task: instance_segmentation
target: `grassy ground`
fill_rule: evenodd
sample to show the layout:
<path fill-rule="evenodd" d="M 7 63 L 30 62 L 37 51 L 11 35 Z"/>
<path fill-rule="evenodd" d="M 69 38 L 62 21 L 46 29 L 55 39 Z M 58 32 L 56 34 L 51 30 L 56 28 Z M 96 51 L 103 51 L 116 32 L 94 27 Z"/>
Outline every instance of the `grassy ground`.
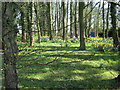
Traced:
<path fill-rule="evenodd" d="M 50 88 L 61 88 L 65 89 L 69 88 L 73 88 L 98 89 L 102 89 L 100 90 L 111 88 L 120 88 L 120 87 L 115 86 L 117 85 L 115 81 L 112 79 L 115 78 L 118 74 L 118 66 L 119 66 L 118 62 L 120 61 L 120 57 L 117 52 L 107 51 L 108 52 L 97 51 L 92 48 L 92 43 L 87 42 L 89 43 L 86 44 L 88 50 L 82 51 L 79 50 L 79 43 L 71 43 L 71 45 L 67 47 L 61 45 L 61 43 L 45 42 L 40 43 L 42 44 L 35 43 L 34 47 L 30 47 L 25 43 L 18 43 L 19 47 L 19 54 L 18 67 L 17 65 L 18 70 L 19 82 L 20 82 L 19 86 L 22 88 L 37 88 L 41 89 Z"/>

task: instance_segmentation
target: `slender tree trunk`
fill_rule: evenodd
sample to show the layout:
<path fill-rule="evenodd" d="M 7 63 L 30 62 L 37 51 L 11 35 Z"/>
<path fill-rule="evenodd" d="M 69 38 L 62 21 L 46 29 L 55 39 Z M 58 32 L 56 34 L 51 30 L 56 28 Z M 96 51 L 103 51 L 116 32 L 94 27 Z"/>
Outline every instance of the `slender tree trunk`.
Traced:
<path fill-rule="evenodd" d="M 73 6 L 73 2 L 70 2 L 70 23 L 74 22 L 73 21 L 73 12 L 72 8 Z M 74 37 L 73 36 L 73 29 L 72 31 L 73 27 L 72 28 L 73 25 L 71 23 L 70 28 L 70 38 Z"/>
<path fill-rule="evenodd" d="M 55 26 L 53 27 L 55 27 L 54 31 L 54 35 L 57 36 L 57 7 L 55 3 Z"/>
<path fill-rule="evenodd" d="M 79 21 L 80 35 L 80 50 L 85 50 L 86 49 L 85 44 L 84 31 L 84 25 L 83 16 L 84 2 L 79 2 Z"/>
<path fill-rule="evenodd" d="M 105 24 L 104 11 L 104 0 L 103 3 L 102 10 L 103 8 L 102 13 L 103 25 L 103 39 L 105 39 Z"/>
<path fill-rule="evenodd" d="M 25 16 L 23 12 L 21 12 L 21 17 L 22 29 L 22 41 L 25 42 L 26 42 L 26 34 L 25 27 L 24 22 L 25 24 L 24 19 Z"/>
<path fill-rule="evenodd" d="M 51 2 L 48 3 L 49 15 L 49 34 L 50 38 L 48 39 L 53 40 L 53 38 L 52 31 L 53 31 L 52 28 L 53 30 L 52 23 L 52 13 Z"/>
<path fill-rule="evenodd" d="M 108 2 L 108 6 L 106 19 L 106 28 L 105 33 L 105 37 L 108 38 L 108 33 L 109 21 L 109 4 Z"/>
<path fill-rule="evenodd" d="M 66 11 L 66 19 L 65 26 L 69 25 L 68 24 L 68 13 L 69 1 L 67 0 L 67 4 Z M 66 27 L 66 33 L 65 31 L 66 35 L 66 40 L 67 42 L 68 34 L 68 27 Z"/>
<path fill-rule="evenodd" d="M 91 36 L 90 35 L 91 27 L 92 23 L 91 25 L 92 17 L 92 11 L 89 16 L 89 17 L 88 21 L 89 19 L 89 24 L 87 32 L 87 37 Z M 91 3 L 90 1 L 90 11 L 92 9 L 93 5 L 92 1 Z"/>
<path fill-rule="evenodd" d="M 65 31 L 66 33 L 65 24 L 66 20 L 65 15 L 66 17 L 65 12 L 65 3 L 63 1 L 62 3 L 63 15 L 62 19 L 63 17 L 62 23 L 63 21 L 63 40 L 66 40 L 66 34 Z"/>
<path fill-rule="evenodd" d="M 101 4 L 99 4 L 97 12 L 97 16 L 96 27 L 96 35 L 98 38 L 98 34 L 100 25 L 100 8 Z"/>
<path fill-rule="evenodd" d="M 14 17 L 14 13 L 13 8 L 14 10 L 13 4 L 11 3 L 6 2 L 5 5 L 6 10 L 5 11 L 5 15 L 3 15 L 3 27 L 2 25 L 3 29 L 3 39 L 2 37 L 3 42 L 4 56 L 4 63 L 5 71 L 4 69 L 5 81 L 5 86 L 6 90 L 11 90 L 9 89 L 18 90 L 18 79 L 16 67 L 17 55 L 18 50 L 16 41 L 15 40 L 16 36 L 16 32 L 14 27 L 15 23 L 14 22 L 15 18 Z"/>
<path fill-rule="evenodd" d="M 34 8 L 35 10 L 37 22 L 36 21 L 37 27 L 38 32 L 37 30 L 38 34 L 37 32 L 38 36 L 38 41 L 37 39 L 38 43 L 41 43 L 41 33 L 40 29 L 41 31 L 40 26 L 39 13 L 38 15 L 39 10 L 38 12 L 39 7 L 38 3 L 34 4 L 36 5 Z"/>
<path fill-rule="evenodd" d="M 59 3 L 57 3 L 57 26 L 58 34 L 60 34 L 60 29 L 59 31 L 60 27 L 60 14 Z"/>
<path fill-rule="evenodd" d="M 27 43 L 30 37 L 30 14 L 29 3 L 26 5 L 28 5 L 27 8 L 27 16 L 26 14 L 27 21 L 26 19 L 27 23 L 27 33 L 26 37 L 27 41 Z"/>
<path fill-rule="evenodd" d="M 34 42 L 34 31 L 33 33 L 34 29 L 34 21 L 33 12 L 34 14 L 33 7 L 33 2 L 30 2 L 30 34 L 29 32 L 30 38 L 30 46 L 33 46 Z"/>
<path fill-rule="evenodd" d="M 28 4 L 27 10 L 28 8 L 27 13 L 27 29 L 28 35 L 27 33 L 27 38 L 29 38 L 30 42 L 29 43 L 31 47 L 33 44 L 33 40 L 32 36 L 33 38 L 32 31 L 32 2 L 31 2 L 29 3 Z"/>
<path fill-rule="evenodd" d="M 37 39 L 38 43 L 41 43 L 41 35 L 39 22 L 37 23 L 38 35 L 38 41 Z"/>
<path fill-rule="evenodd" d="M 88 37 L 87 33 L 88 25 L 88 19 L 86 16 L 85 18 L 85 37 Z M 88 7 L 87 7 L 85 12 L 85 16 L 87 15 L 88 11 Z M 88 2 L 87 4 L 89 4 Z"/>
<path fill-rule="evenodd" d="M 77 2 L 75 2 L 75 13 L 74 17 L 75 23 L 75 37 L 78 38 L 78 34 L 77 25 L 77 12 L 76 14 L 77 10 Z"/>

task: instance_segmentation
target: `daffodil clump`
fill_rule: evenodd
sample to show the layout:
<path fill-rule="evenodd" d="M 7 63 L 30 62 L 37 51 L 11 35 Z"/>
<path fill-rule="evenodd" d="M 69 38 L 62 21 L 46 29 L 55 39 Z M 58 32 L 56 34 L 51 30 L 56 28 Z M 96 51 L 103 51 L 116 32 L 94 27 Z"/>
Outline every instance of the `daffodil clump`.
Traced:
<path fill-rule="evenodd" d="M 106 51 L 114 51 L 112 50 L 117 51 L 117 46 L 116 48 L 112 45 L 114 44 L 108 43 L 93 43 L 92 45 L 95 50 L 96 48 L 96 50 L 105 52 Z"/>
<path fill-rule="evenodd" d="M 73 37 L 74 38 L 69 38 L 68 41 L 72 43 L 78 43 L 79 42 L 79 38 Z"/>
<path fill-rule="evenodd" d="M 48 42 L 49 40 L 49 36 L 42 36 L 41 41 L 44 42 Z"/>
<path fill-rule="evenodd" d="M 89 37 L 91 38 L 86 38 L 86 42 L 91 43 L 112 43 L 113 41 L 113 39 L 112 38 L 106 39 L 95 37 Z"/>

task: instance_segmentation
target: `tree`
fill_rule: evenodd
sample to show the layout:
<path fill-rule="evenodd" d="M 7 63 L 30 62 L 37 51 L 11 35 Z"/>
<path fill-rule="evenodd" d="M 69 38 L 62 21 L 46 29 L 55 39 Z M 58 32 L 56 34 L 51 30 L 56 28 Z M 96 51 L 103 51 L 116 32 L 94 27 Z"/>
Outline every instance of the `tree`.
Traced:
<path fill-rule="evenodd" d="M 97 18 L 96 23 L 96 35 L 98 38 L 98 33 L 100 26 L 100 11 L 101 13 L 100 8 L 100 2 L 99 5 L 97 9 L 97 14 L 96 12 L 97 15 L 96 20 Z"/>
<path fill-rule="evenodd" d="M 33 12 L 34 14 L 33 6 L 34 8 L 33 2 L 30 2 L 29 6 L 30 10 L 30 18 L 29 16 L 30 22 L 29 21 L 30 26 L 29 28 L 30 32 L 29 30 L 30 43 L 30 46 L 33 46 L 34 42 L 34 21 Z"/>
<path fill-rule="evenodd" d="M 57 8 L 57 17 L 56 15 L 57 19 L 57 26 L 58 34 L 62 33 L 60 31 L 60 3 L 57 2 L 56 4 Z"/>
<path fill-rule="evenodd" d="M 108 6 L 106 18 L 106 28 L 105 33 L 105 37 L 108 38 L 108 34 L 109 24 L 109 4 L 108 2 Z"/>
<path fill-rule="evenodd" d="M 24 22 L 24 15 L 25 17 L 24 12 L 21 12 L 21 18 L 22 30 L 22 41 L 25 42 L 26 40 L 26 35 Z"/>
<path fill-rule="evenodd" d="M 25 11 L 25 7 L 27 6 L 23 5 L 26 3 L 17 3 L 18 7 L 19 5 L 19 9 L 21 16 L 21 17 L 19 21 L 20 21 L 19 24 L 21 25 L 22 29 L 22 42 L 26 42 L 26 33 L 25 22 L 26 24 L 25 19 L 25 13 L 26 15 Z"/>
<path fill-rule="evenodd" d="M 90 36 L 88 35 L 87 35 L 88 23 L 88 17 L 85 17 L 85 38 L 86 37 Z M 85 16 L 87 15 L 88 11 L 88 5 L 85 10 Z M 87 2 L 87 6 L 89 3 L 90 2 Z"/>
<path fill-rule="evenodd" d="M 50 40 L 53 40 L 52 29 L 53 29 L 52 26 L 52 11 L 51 2 L 47 3 L 49 11 L 48 15 L 49 14 L 48 18 L 49 16 L 49 30 Z"/>
<path fill-rule="evenodd" d="M 63 40 L 66 40 L 66 34 L 65 36 L 66 32 L 65 26 L 66 20 L 66 19 L 65 15 L 66 17 L 65 12 L 65 2 L 62 2 L 63 15 L 62 19 L 63 18 L 62 22 L 63 24 Z"/>
<path fill-rule="evenodd" d="M 104 11 L 104 2 L 103 0 L 102 12 L 103 25 L 103 38 L 105 38 L 105 24 Z"/>
<path fill-rule="evenodd" d="M 84 6 L 84 2 L 79 2 L 79 22 L 80 36 L 80 50 L 85 50 L 86 49 L 85 44 L 84 31 L 84 27 L 83 14 Z"/>
<path fill-rule="evenodd" d="M 91 11 L 89 16 L 89 21 L 88 19 L 89 23 L 87 35 L 89 38 L 91 28 L 92 22 L 92 12 L 93 11 Z M 92 10 L 93 6 L 93 2 L 90 2 L 90 11 L 91 9 Z"/>
<path fill-rule="evenodd" d="M 73 18 L 73 12 L 72 8 L 73 6 L 73 2 L 70 2 L 70 24 L 71 22 L 72 24 Z M 74 37 L 73 36 L 73 30 L 72 32 L 73 27 L 72 26 L 74 25 L 71 24 L 70 27 L 70 38 Z"/>
<path fill-rule="evenodd" d="M 2 25 L 3 31 L 3 36 L 2 38 L 3 42 L 4 58 L 4 63 L 5 71 L 4 69 L 5 83 L 5 88 L 9 90 L 9 89 L 13 89 L 17 90 L 18 88 L 18 78 L 16 68 L 17 55 L 18 51 L 17 45 L 15 40 L 16 38 L 16 31 L 17 25 L 15 23 L 15 17 L 16 19 L 15 12 L 15 8 L 14 10 L 15 6 L 14 3 L 11 3 L 7 2 L 3 4 L 3 27 Z"/>
<path fill-rule="evenodd" d="M 110 5 L 111 18 L 111 20 L 112 28 L 111 26 L 112 32 L 113 43 L 114 47 L 117 47 L 118 45 L 119 56 L 120 54 L 120 44 L 118 34 L 116 28 L 116 4 L 114 2 L 110 2 L 111 7 Z M 120 73 L 115 79 L 119 84 L 120 82 Z"/>
<path fill-rule="evenodd" d="M 38 33 L 38 40 L 37 40 L 39 44 L 41 41 L 41 31 L 40 26 L 41 28 L 41 23 L 39 19 L 39 10 L 40 8 L 38 3 L 36 1 L 35 5 L 34 10 L 35 8 L 36 20 L 37 21 L 36 24 L 38 32 L 37 35 Z"/>
<path fill-rule="evenodd" d="M 75 2 L 75 13 L 74 17 L 75 23 L 74 25 L 75 29 L 75 37 L 78 38 L 78 34 L 77 25 L 77 2 Z"/>
<path fill-rule="evenodd" d="M 111 30 L 112 28 L 112 33 L 113 43 L 114 47 L 117 47 L 119 44 L 118 34 L 116 28 L 116 4 L 115 4 L 112 2 L 110 2 L 111 6 L 110 8 L 111 16 L 111 26 L 112 24 Z"/>

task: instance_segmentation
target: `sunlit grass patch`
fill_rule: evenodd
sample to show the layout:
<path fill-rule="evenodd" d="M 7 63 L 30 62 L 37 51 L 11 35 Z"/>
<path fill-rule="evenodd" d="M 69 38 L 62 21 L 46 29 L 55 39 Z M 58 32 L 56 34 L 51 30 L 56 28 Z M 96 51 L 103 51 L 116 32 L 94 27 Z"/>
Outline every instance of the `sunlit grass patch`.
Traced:
<path fill-rule="evenodd" d="M 101 74 L 101 78 L 104 80 L 110 79 L 116 77 L 117 77 L 118 73 L 118 72 L 111 70 L 106 70 L 105 72 Z"/>

